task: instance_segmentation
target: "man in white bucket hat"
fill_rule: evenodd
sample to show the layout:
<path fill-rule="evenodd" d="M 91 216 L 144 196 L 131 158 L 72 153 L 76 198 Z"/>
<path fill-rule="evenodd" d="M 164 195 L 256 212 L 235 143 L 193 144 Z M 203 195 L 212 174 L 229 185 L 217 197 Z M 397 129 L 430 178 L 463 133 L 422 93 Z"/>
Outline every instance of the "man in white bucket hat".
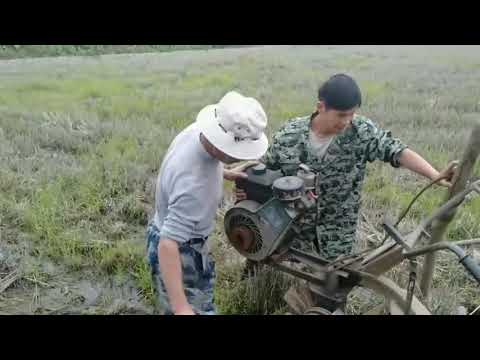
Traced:
<path fill-rule="evenodd" d="M 242 166 L 232 170 L 224 170 L 223 165 L 245 160 L 256 160 L 264 155 L 268 147 L 268 140 L 264 133 L 267 123 L 267 117 L 261 105 L 256 100 L 232 91 L 226 94 L 219 103 L 207 106 L 200 111 L 195 122 L 182 131 L 173 141 L 164 157 L 158 177 L 156 189 L 155 214 L 147 229 L 148 255 L 152 276 L 158 296 L 160 311 L 166 314 L 215 314 L 213 295 L 215 276 L 215 265 L 209 253 L 209 235 L 214 228 L 216 212 L 221 202 L 223 190 L 223 178 L 230 180 L 247 175 L 241 172 Z"/>

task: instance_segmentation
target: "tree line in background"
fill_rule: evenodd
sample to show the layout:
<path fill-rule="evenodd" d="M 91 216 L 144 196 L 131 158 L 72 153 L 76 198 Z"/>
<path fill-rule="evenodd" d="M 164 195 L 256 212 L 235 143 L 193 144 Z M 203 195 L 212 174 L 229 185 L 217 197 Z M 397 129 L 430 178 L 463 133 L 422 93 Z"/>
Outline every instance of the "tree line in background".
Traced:
<path fill-rule="evenodd" d="M 0 59 L 9 59 L 35 57 L 62 56 L 81 56 L 124 53 L 164 52 L 168 51 L 187 50 L 204 50 L 229 47 L 236 47 L 240 45 L 0 45 Z"/>

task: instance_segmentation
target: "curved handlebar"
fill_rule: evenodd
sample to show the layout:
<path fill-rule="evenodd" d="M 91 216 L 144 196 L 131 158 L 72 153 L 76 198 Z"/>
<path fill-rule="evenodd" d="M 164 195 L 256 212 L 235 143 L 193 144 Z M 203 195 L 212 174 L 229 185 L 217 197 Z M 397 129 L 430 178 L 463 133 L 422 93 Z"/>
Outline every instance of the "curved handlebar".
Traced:
<path fill-rule="evenodd" d="M 452 251 L 458 257 L 460 262 L 474 278 L 480 285 L 480 266 L 472 256 L 467 254 L 459 245 L 463 245 L 480 244 L 480 239 L 473 240 L 461 241 L 454 243 L 442 242 L 435 244 L 423 247 L 415 250 L 404 252 L 404 256 L 408 258 L 413 258 L 424 254 L 446 249 Z"/>
<path fill-rule="evenodd" d="M 480 285 L 480 268 L 479 264 L 477 264 L 475 260 L 471 255 L 468 255 L 461 259 L 460 262 L 470 273 L 476 280 Z"/>

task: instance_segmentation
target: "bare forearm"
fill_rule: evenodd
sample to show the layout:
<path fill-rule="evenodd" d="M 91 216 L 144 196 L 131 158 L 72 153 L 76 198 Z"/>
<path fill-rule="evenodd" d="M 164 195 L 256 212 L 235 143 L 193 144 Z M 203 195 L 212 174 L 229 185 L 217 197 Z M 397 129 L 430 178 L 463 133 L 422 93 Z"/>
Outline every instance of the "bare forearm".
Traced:
<path fill-rule="evenodd" d="M 185 295 L 182 279 L 182 274 L 181 261 L 177 243 L 175 241 L 168 239 L 160 239 L 158 249 L 159 263 L 162 276 L 172 308 L 175 313 L 182 311 L 184 309 L 189 308 L 189 305 Z"/>
<path fill-rule="evenodd" d="M 416 173 L 426 177 L 432 180 L 436 179 L 439 175 L 439 172 L 434 168 L 422 157 L 414 151 L 409 149 L 405 149 L 401 154 L 399 159 L 400 165 Z"/>

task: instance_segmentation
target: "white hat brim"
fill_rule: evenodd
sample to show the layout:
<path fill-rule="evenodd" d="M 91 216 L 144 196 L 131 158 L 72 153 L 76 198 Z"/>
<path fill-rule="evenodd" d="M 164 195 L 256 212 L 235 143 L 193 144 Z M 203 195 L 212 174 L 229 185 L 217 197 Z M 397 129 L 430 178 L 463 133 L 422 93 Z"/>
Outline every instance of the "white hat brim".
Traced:
<path fill-rule="evenodd" d="M 198 115 L 196 121 L 198 127 L 211 144 L 229 156 L 239 160 L 256 160 L 262 157 L 268 149 L 268 140 L 265 134 L 263 132 L 258 140 L 252 140 L 236 141 L 228 134 L 223 131 L 215 117 L 215 111 L 216 105 L 208 105 L 201 110 Z"/>

